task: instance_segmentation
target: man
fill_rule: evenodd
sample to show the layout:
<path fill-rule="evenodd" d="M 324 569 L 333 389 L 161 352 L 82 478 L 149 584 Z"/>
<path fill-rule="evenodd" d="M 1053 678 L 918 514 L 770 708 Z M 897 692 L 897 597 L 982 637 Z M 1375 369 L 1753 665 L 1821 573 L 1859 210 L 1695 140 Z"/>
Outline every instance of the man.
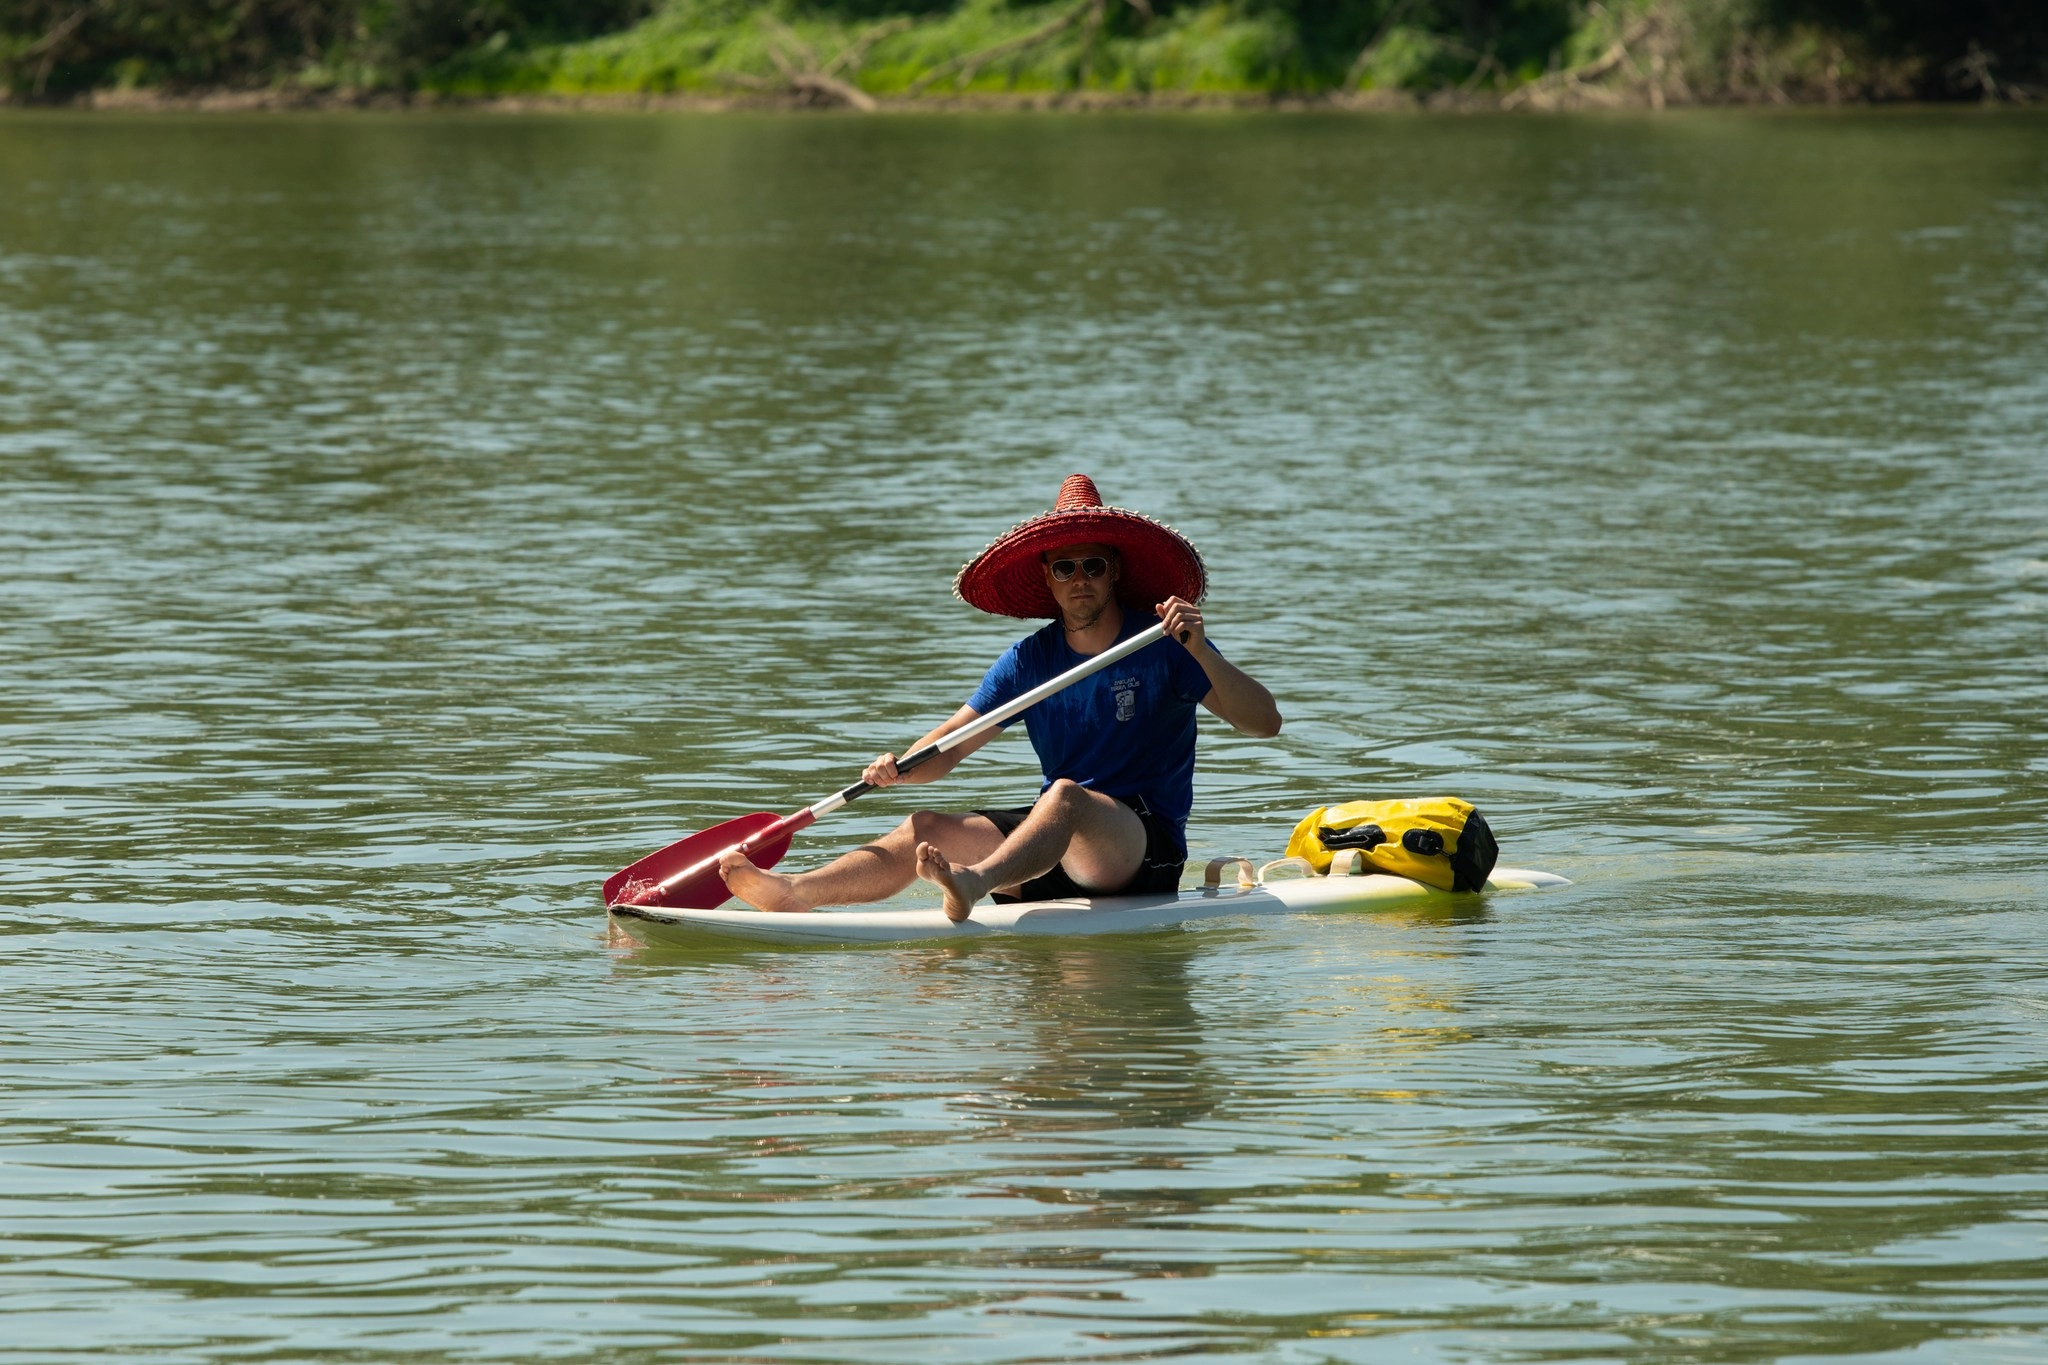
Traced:
<path fill-rule="evenodd" d="M 1185 824 L 1191 809 L 1197 702 L 1249 736 L 1271 737 L 1283 722 L 1269 691 L 1226 659 L 1209 643 L 1198 603 L 1207 588 L 1203 563 L 1191 544 L 1170 526 L 1103 503 L 1088 477 L 1073 474 L 1063 483 L 1054 511 L 1019 524 L 962 569 L 953 587 L 963 600 L 993 614 L 1056 619 L 1005 652 L 961 710 L 918 742 L 920 748 L 1146 628 L 1150 614 L 1164 621 L 1167 638 L 1033 706 L 1022 716 L 1046 781 L 1031 807 L 952 814 L 920 810 L 887 836 L 812 872 L 791 876 L 765 871 L 735 852 L 720 859 L 719 871 L 736 897 L 764 911 L 793 911 L 886 899 L 920 876 L 940 888 L 948 917 L 962 922 L 983 895 L 1019 900 L 1175 892 L 1186 857 Z M 937 781 L 994 735 L 992 730 L 901 775 L 894 754 L 881 754 L 862 774 L 875 787 Z"/>

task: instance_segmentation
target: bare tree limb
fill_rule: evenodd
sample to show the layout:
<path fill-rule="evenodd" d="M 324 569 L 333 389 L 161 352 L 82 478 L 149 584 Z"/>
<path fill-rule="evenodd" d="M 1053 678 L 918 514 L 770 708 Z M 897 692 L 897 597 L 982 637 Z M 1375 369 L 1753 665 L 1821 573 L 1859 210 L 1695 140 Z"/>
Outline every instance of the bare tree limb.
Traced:
<path fill-rule="evenodd" d="M 93 0 L 89 0 L 54 26 L 38 40 L 17 54 L 18 58 L 41 56 L 32 87 L 32 96 L 39 99 L 44 93 L 62 46 L 84 21 L 96 6 Z"/>
<path fill-rule="evenodd" d="M 1489 49 L 1479 57 L 1466 81 L 1460 87 L 1461 92 L 1468 94 L 1476 90 L 1490 71 L 1505 71 L 1498 61 L 1493 48 Z"/>
<path fill-rule="evenodd" d="M 961 84 L 970 81 L 981 68 L 996 60 L 1030 49 L 1056 36 L 1099 8 L 1099 0 L 1082 0 L 1079 4 L 1040 28 L 1024 35 L 948 61 L 918 77 L 907 89 L 907 94 L 917 94 L 944 76 L 957 75 Z"/>
<path fill-rule="evenodd" d="M 871 48 L 882 39 L 914 27 L 915 21 L 908 17 L 899 17 L 870 27 L 858 36 L 820 69 L 822 74 L 830 76 L 843 71 L 858 72 Z"/>
<path fill-rule="evenodd" d="M 796 32 L 770 14 L 762 13 L 760 17 L 762 23 L 771 33 L 770 55 L 780 67 L 784 63 L 777 55 L 776 42 L 786 44 L 791 53 L 801 60 L 803 70 L 812 71 L 819 69 L 819 61 L 816 54 Z"/>
<path fill-rule="evenodd" d="M 790 87 L 800 93 L 824 98 L 845 104 L 863 113 L 874 113 L 878 107 L 875 100 L 865 92 L 850 84 L 835 77 L 818 72 L 802 72 L 790 76 Z"/>
<path fill-rule="evenodd" d="M 1084 84 L 1087 78 L 1087 68 L 1091 64 L 1096 42 L 1101 32 L 1105 15 L 1105 0 L 1092 0 L 1087 16 L 1082 41 L 1082 52 L 1078 68 L 1078 77 Z"/>
<path fill-rule="evenodd" d="M 856 72 L 870 47 L 881 39 L 912 25 L 911 19 L 901 18 L 868 28 L 829 61 L 821 64 L 817 52 L 796 32 L 772 16 L 763 14 L 760 19 L 770 34 L 766 52 L 790 91 L 815 101 L 846 105 L 865 113 L 877 110 L 874 98 L 837 74 L 841 70 Z"/>
<path fill-rule="evenodd" d="M 1633 67 L 1630 46 L 1641 41 L 1657 26 L 1657 15 L 1643 16 L 1598 57 L 1580 66 L 1550 73 L 1511 92 L 1501 100 L 1501 109 L 1513 108 L 1522 104 L 1547 102 L 1566 92 L 1589 94 L 1583 87 L 1608 75 L 1626 63 Z"/>
<path fill-rule="evenodd" d="M 1991 68 L 1999 62 L 1996 55 L 1984 49 L 1973 39 L 1963 56 L 1947 64 L 1943 70 L 1952 85 L 1962 89 L 1976 88 L 1985 103 L 1996 103 L 2002 94 L 2000 84 L 1991 73 Z"/>
<path fill-rule="evenodd" d="M 1396 4 L 1387 12 L 1377 30 L 1356 56 L 1347 71 L 1344 84 L 1348 88 L 1355 85 L 1370 63 L 1379 46 L 1393 29 L 1412 9 L 1417 0 L 1397 0 Z"/>

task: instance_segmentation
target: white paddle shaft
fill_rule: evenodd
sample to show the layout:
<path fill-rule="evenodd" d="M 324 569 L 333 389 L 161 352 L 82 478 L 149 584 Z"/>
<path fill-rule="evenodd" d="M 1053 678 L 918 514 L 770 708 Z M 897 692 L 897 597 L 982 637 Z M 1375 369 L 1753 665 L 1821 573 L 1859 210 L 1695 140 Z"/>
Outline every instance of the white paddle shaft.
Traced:
<path fill-rule="evenodd" d="M 1153 626 L 1084 661 L 1078 665 L 904 757 L 897 764 L 898 772 L 905 772 L 942 753 L 947 752 L 983 734 L 1060 691 L 1166 637 L 1164 623 Z M 821 799 L 809 808 L 815 817 L 831 813 L 872 788 L 863 782 Z"/>

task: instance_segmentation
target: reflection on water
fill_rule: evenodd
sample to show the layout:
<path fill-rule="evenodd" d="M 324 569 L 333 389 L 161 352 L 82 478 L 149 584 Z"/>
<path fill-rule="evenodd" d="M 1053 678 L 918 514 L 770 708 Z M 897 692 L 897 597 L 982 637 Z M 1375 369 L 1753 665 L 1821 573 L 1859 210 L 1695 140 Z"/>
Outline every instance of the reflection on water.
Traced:
<path fill-rule="evenodd" d="M 1917 113 L 1580 120 L 13 117 L 0 123 L 0 818 L 4 830 L 0 1356 L 145 1358 L 1112 1359 L 1233 1352 L 1281 1360 L 2037 1356 L 2048 1276 L 2041 852 L 2048 603 L 2048 120 Z M 1485 808 L 1512 863 L 1557 869 L 1577 886 L 1460 912 L 1220 923 L 1126 940 L 823 952 L 607 949 L 596 883 L 632 857 L 724 817 L 813 800 L 954 708 L 1015 629 L 947 602 L 950 573 L 1073 472 L 1188 531 L 1211 563 L 1216 636 L 1278 692 L 1290 724 L 1272 743 L 1204 730 L 1193 853 L 1272 857 L 1302 810 L 1347 797 L 1458 792 Z M 1015 737 L 947 780 L 949 804 L 1015 804 L 1036 780 Z M 803 836 L 804 867 L 896 824 L 919 794 L 878 794 Z"/>
<path fill-rule="evenodd" d="M 1220 1078 L 1205 1071 L 1200 1020 L 1190 995 L 1189 964 L 1202 947 L 1197 935 L 1177 934 L 1160 946 L 1138 937 L 1109 944 L 1029 944 L 1019 954 L 1019 990 L 1039 1017 L 1034 1023 L 1036 1061 L 986 1099 L 999 1110 L 1002 1130 L 1020 1133 L 1075 1131 L 1169 1129 L 1206 1119 L 1217 1109 Z"/>

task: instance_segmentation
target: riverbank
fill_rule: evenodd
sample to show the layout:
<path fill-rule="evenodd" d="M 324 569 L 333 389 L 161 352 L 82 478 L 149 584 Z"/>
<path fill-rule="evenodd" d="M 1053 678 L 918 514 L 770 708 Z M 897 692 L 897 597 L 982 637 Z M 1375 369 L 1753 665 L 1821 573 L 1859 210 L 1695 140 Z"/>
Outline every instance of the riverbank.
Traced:
<path fill-rule="evenodd" d="M 432 91 L 314 90 L 275 89 L 127 90 L 88 91 L 59 103 L 37 104 L 0 100 L 0 111 L 30 112 L 37 109 L 130 113 L 465 112 L 498 114 L 679 112 L 712 114 L 745 112 L 950 113 L 1228 112 L 1410 114 L 1656 110 L 1672 108 L 1955 108 L 1955 103 L 1900 100 L 1742 100 L 1659 102 L 1642 94 L 1607 99 L 1513 100 L 1492 92 L 1445 91 L 1422 95 L 1399 91 L 1362 91 L 1304 95 L 1100 91 L 976 92 L 914 98 L 870 98 L 856 105 L 803 92 L 748 92 L 731 95 L 675 93 L 596 93 L 450 94 Z"/>
<path fill-rule="evenodd" d="M 1274 112 L 1399 113 L 1499 111 L 1504 103 L 1498 96 L 1444 92 L 1425 97 L 1398 91 L 1335 92 L 1318 95 L 1272 95 L 1256 93 L 1129 92 L 1089 90 L 1037 92 L 973 92 L 914 98 L 871 98 L 859 106 L 798 92 L 747 92 L 731 95 L 675 93 L 599 93 L 451 94 L 429 91 L 310 91 L 278 88 L 168 91 L 137 89 L 86 92 L 56 105 L 16 104 L 21 112 L 39 108 L 109 112 L 172 113 L 365 112 L 596 113 L 655 112 L 845 112 L 849 113 L 1044 112 Z"/>
<path fill-rule="evenodd" d="M 450 30 L 431 42 L 420 29 L 378 30 L 365 10 L 352 27 L 292 44 L 267 31 L 231 51 L 209 52 L 199 36 L 172 50 L 141 28 L 121 29 L 90 6 L 0 40 L 0 84 L 10 102 L 132 109 L 256 109 L 337 107 L 640 108 L 1091 108 L 1574 109 L 1759 104 L 1833 104 L 1939 100 L 2026 101 L 2048 98 L 2048 25 L 2022 19 L 1991 28 L 2003 49 L 1980 42 L 1976 27 L 1920 31 L 1777 22 L 1779 11 L 1734 0 L 1649 0 L 1524 7 L 1516 20 L 1449 22 L 1410 0 L 1362 4 L 1341 24 L 1284 3 L 1259 11 L 1223 4 L 1155 8 L 1149 0 L 1061 0 L 1036 6 L 972 0 L 936 10 L 915 0 L 801 8 L 733 0 L 666 0 L 611 30 L 550 39 L 551 29 Z M 507 0 L 506 12 L 544 6 L 547 0 Z"/>

